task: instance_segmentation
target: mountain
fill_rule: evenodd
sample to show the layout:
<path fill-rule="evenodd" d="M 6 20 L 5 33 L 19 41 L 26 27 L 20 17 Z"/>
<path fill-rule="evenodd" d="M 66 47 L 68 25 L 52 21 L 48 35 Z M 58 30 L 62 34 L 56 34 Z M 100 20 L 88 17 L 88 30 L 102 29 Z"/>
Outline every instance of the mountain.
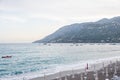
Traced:
<path fill-rule="evenodd" d="M 116 17 L 110 19 L 104 18 L 98 21 L 94 22 L 78 23 L 73 24 L 65 26 L 61 28 L 52 34 L 40 40 L 34 41 L 34 43 L 119 43 L 120 41 L 120 16 Z"/>

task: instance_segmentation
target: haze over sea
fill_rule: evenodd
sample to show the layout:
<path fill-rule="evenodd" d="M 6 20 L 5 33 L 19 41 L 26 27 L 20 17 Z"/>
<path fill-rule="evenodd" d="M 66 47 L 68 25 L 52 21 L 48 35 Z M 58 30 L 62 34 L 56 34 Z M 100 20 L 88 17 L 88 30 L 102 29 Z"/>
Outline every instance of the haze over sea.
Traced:
<path fill-rule="evenodd" d="M 107 44 L 99 43 L 95 44 L 91 43 L 92 44 L 86 43 L 87 44 L 82 43 L 78 44 L 67 43 L 55 44 L 49 44 L 45 45 L 41 44 L 24 44 L 20 43 L 22 44 L 0 44 L 0 75 L 0 79 L 5 80 L 19 80 L 23 78 L 23 77 L 30 78 L 36 77 L 38 76 L 42 76 L 44 73 L 47 74 L 55 73 L 59 71 L 68 70 L 78 68 L 85 67 L 86 63 L 93 63 L 97 61 L 101 61 L 105 59 L 109 59 L 119 57 L 120 55 L 120 44 L 116 44 L 110 43 L 112 44 L 106 43 Z M 3 56 L 12 56 L 12 58 L 1 58 Z"/>

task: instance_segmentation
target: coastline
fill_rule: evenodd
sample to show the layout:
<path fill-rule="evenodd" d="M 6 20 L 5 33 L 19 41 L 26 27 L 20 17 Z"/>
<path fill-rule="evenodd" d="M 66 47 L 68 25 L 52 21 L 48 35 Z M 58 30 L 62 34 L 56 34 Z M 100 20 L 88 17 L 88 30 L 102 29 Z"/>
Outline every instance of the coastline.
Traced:
<path fill-rule="evenodd" d="M 46 68 L 45 67 L 47 67 L 47 65 L 45 66 L 39 64 L 39 67 L 34 67 L 34 65 L 32 65 L 30 66 L 34 69 L 36 69 L 36 71 L 30 71 L 33 69 L 29 68 L 28 68 L 25 70 L 29 72 L 23 72 L 26 71 L 22 69 L 19 71 L 23 73 L 17 75 L 11 74 L 11 72 L 7 73 L 10 74 L 5 76 L 0 76 L 0 79 L 3 80 L 29 80 L 39 78 L 44 76 L 44 72 L 47 78 L 47 76 L 50 76 L 56 74 L 60 72 L 61 71 L 63 76 L 63 74 L 64 72 L 69 71 L 69 73 L 71 73 L 72 69 L 75 70 L 83 70 L 78 72 L 78 73 L 82 72 L 86 72 L 85 71 L 84 69 L 87 63 L 88 63 L 90 67 L 93 64 L 99 64 L 105 61 L 112 61 L 116 59 L 120 59 L 119 55 L 120 51 L 119 49 L 120 49 L 119 45 L 108 45 L 110 44 L 100 45 L 98 47 L 98 44 L 92 45 L 86 44 L 88 45 L 78 46 L 71 46 L 70 44 L 60 45 L 57 44 L 49 46 L 43 46 L 36 44 L 30 46 L 30 45 L 19 45 L 15 44 L 17 45 L 10 45 L 8 46 L 13 46 L 13 48 L 17 46 L 18 46 L 14 52 L 13 54 L 10 55 L 14 55 L 15 52 L 16 53 L 14 57 L 11 59 L 10 60 L 8 59 L 12 65 L 8 67 L 15 69 L 13 68 L 15 67 L 11 67 L 15 65 L 17 69 L 15 70 L 19 69 L 19 65 L 13 64 L 13 61 L 17 63 L 26 63 L 26 62 L 23 58 L 28 60 L 29 61 L 35 61 L 39 63 L 43 62 L 45 61 L 41 61 L 42 58 L 38 58 L 39 55 L 43 56 L 43 60 L 46 60 L 46 58 L 44 58 L 44 56 L 51 55 L 50 51 L 51 51 L 53 55 L 51 59 L 49 60 L 54 60 L 49 62 L 55 62 L 55 64 L 51 64 L 50 67 Z M 44 50 L 46 54 L 43 55 L 42 53 L 38 52 L 36 52 L 36 54 L 32 56 L 27 56 L 30 55 L 31 51 L 27 50 L 24 48 L 29 48 L 29 47 L 33 49 L 32 52 L 33 53 L 35 52 L 33 51 L 38 51 L 44 49 L 46 50 Z M 19 51 L 21 52 L 21 58 L 18 54 L 17 49 L 19 49 L 20 48 L 24 49 Z M 60 62 L 62 61 L 61 59 L 66 59 L 68 58 L 70 60 L 65 60 L 69 62 L 65 62 L 64 64 L 64 60 L 61 64 Z M 28 51 L 30 52 L 30 54 L 24 54 L 27 53 L 28 53 Z M 44 68 L 43 69 L 39 69 L 43 66 Z M 65 58 L 63 58 L 63 54 L 65 56 Z M 67 74 L 66 72 L 65 76 L 70 74 Z M 62 52 L 59 53 L 58 52 L 61 51 L 62 49 Z M 26 51 L 25 53 L 23 51 L 25 50 Z M 57 54 L 54 52 L 56 52 L 57 50 Z M 76 56 L 74 56 L 75 54 L 76 52 Z M 37 64 L 35 63 L 33 62 L 33 64 Z M 57 76 L 53 77 L 53 78 L 57 77 Z M 69 49 L 69 51 L 66 50 Z M 64 52 L 65 49 L 66 52 Z M 2 72 L 5 73 L 5 71 Z M 59 74 L 58 74 L 58 78 L 59 76 Z M 82 54 L 85 53 L 87 54 Z M 6 60 L 5 58 L 4 61 Z M 1 62 L 4 63 L 6 62 Z M 64 53 L 62 54 L 60 53 Z M 70 53 L 70 57 L 69 55 Z M 37 59 L 35 58 L 37 57 Z M 24 66 L 23 64 L 22 66 Z M 27 67 L 26 65 L 25 67 Z M 26 47 L 23 47 L 24 46 Z M 61 46 L 63 47 L 60 47 Z M 55 51 L 54 51 L 55 48 Z M 49 51 L 46 51 L 47 50 Z M 76 51 L 73 51 L 74 50 Z M 37 53 L 37 56 L 36 55 Z M 56 57 L 57 56 L 57 59 Z M 53 58 L 55 59 L 52 59 Z M 15 61 L 16 60 L 18 61 Z M 24 61 L 21 61 L 22 60 Z M 57 62 L 59 63 L 56 63 Z"/>
<path fill-rule="evenodd" d="M 113 60 L 109 59 L 111 60 L 101 61 L 103 62 L 97 62 L 93 64 L 88 64 L 88 69 L 86 69 L 87 63 L 85 67 L 84 65 L 84 68 L 76 69 L 67 70 L 58 72 L 53 74 L 45 75 L 44 73 L 44 76 L 40 77 L 38 77 L 30 79 L 28 80 L 56 80 L 61 78 L 61 80 L 65 80 L 65 78 L 65 77 L 70 76 L 80 75 L 80 74 L 84 73 L 84 76 L 86 72 L 89 73 L 90 73 L 90 75 L 94 73 L 92 72 L 99 71 L 102 69 L 104 68 L 102 67 L 106 68 L 104 67 L 108 67 L 108 65 L 113 65 L 111 64 L 117 63 L 115 62 L 119 59 L 117 58 L 118 59 L 114 58 Z M 62 79 L 63 77 L 64 79 Z M 77 80 L 76 78 L 75 80 Z"/>
<path fill-rule="evenodd" d="M 86 65 L 83 65 L 82 69 L 81 67 L 79 68 L 78 66 L 76 67 L 71 68 L 73 67 L 69 68 L 71 67 L 65 67 L 65 69 L 59 71 L 58 69 L 58 72 L 50 73 L 48 75 L 47 71 L 44 76 L 44 74 L 41 75 L 38 73 L 37 72 L 28 74 L 24 74 L 16 76 L 9 77 L 7 78 L 2 78 L 4 79 L 0 78 L 0 80 L 57 80 L 61 78 L 63 78 L 60 80 L 65 80 L 66 76 L 67 77 L 69 78 L 69 77 L 71 78 L 74 74 L 75 78 L 78 78 L 79 75 L 79 78 L 80 78 L 81 74 L 84 76 L 86 72 L 87 72 L 90 77 L 91 73 L 93 75 L 94 72 L 99 71 L 102 69 L 103 69 L 103 64 L 104 62 L 104 67 L 108 67 L 107 66 L 112 64 L 115 63 L 117 62 L 115 61 L 120 61 L 120 57 L 110 57 L 112 58 L 107 58 L 98 60 L 91 62 L 88 63 L 88 65 L 89 69 L 87 70 L 85 69 L 87 64 L 87 61 L 86 63 L 85 61 Z M 81 79 L 66 79 L 67 80 L 83 80 Z M 88 79 L 91 80 L 95 80 L 93 79 Z M 101 79 L 99 80 L 103 80 L 105 79 Z"/>

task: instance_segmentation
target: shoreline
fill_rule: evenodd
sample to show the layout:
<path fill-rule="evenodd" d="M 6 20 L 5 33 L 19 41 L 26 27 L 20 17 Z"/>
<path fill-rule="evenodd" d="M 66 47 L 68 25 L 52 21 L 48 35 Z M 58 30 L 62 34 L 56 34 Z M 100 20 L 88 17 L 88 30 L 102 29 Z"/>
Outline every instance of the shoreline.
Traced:
<path fill-rule="evenodd" d="M 112 64 L 115 63 L 118 58 L 114 60 L 107 60 L 104 62 L 98 62 L 97 64 L 97 62 L 93 64 L 89 64 L 88 67 L 88 69 L 84 69 L 87 67 L 83 68 L 77 69 L 65 70 L 67 71 L 61 71 L 53 74 L 45 75 L 44 73 L 44 76 L 40 77 L 38 77 L 30 79 L 28 80 L 56 80 L 58 79 L 65 80 L 61 78 L 63 78 L 65 78 L 65 77 L 74 75 L 75 77 L 75 75 L 84 73 L 85 76 L 86 71 L 88 73 L 92 73 L 96 71 L 100 71 L 100 70 L 104 68 L 102 67 L 107 67 L 107 66 Z M 68 78 L 67 80 L 69 80 Z M 86 65 L 87 65 L 87 64 L 86 63 Z M 75 80 L 76 80 L 76 79 L 75 78 Z"/>
<path fill-rule="evenodd" d="M 82 67 L 80 67 L 80 65 L 70 67 L 66 66 L 65 67 L 66 69 L 61 70 L 61 69 L 56 72 L 52 73 L 48 73 L 46 72 L 45 74 L 41 73 L 43 74 L 36 73 L 38 72 L 35 72 L 31 74 L 32 73 L 26 74 L 22 74 L 17 76 L 5 78 L 2 79 L 1 77 L 0 79 L 3 80 L 58 80 L 61 76 L 61 78 L 65 78 L 63 77 L 74 75 L 72 74 L 77 75 L 83 73 L 87 72 L 85 71 L 87 70 L 85 69 L 88 61 L 88 65 L 89 69 L 86 71 L 90 73 L 92 73 L 96 70 L 99 70 L 103 68 L 103 64 L 104 62 L 104 67 L 108 66 L 109 64 L 114 63 L 117 61 L 120 61 L 120 57 L 109 57 L 111 58 L 106 58 L 97 60 L 93 61 L 95 60 L 87 61 L 85 61 L 86 65 L 81 64 L 84 66 Z M 77 80 L 79 79 L 74 79 Z M 80 64 L 79 62 L 78 64 Z M 63 80 L 65 79 L 61 79 Z M 67 80 L 69 80 L 68 78 Z"/>

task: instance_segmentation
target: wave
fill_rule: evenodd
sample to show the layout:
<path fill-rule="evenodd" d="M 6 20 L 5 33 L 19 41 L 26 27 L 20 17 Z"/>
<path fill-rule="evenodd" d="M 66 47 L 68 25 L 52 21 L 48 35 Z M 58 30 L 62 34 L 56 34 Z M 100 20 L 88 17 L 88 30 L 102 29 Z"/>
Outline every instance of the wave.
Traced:
<path fill-rule="evenodd" d="M 10 76 L 10 75 L 3 78 L 0 78 L 0 80 L 17 80 L 30 79 L 38 77 L 40 77 L 44 76 L 44 74 L 48 75 L 57 73 L 61 71 L 73 70 L 82 69 L 86 67 L 86 64 L 92 65 L 93 64 L 99 64 L 105 62 L 109 63 L 110 61 L 115 62 L 113 61 L 119 60 L 120 57 L 109 57 L 111 58 L 107 58 L 95 60 L 91 60 L 81 61 L 73 64 L 63 65 L 54 65 L 55 67 L 54 68 L 46 69 L 45 69 L 41 71 L 32 72 L 20 74 L 21 75 L 16 75 Z"/>

